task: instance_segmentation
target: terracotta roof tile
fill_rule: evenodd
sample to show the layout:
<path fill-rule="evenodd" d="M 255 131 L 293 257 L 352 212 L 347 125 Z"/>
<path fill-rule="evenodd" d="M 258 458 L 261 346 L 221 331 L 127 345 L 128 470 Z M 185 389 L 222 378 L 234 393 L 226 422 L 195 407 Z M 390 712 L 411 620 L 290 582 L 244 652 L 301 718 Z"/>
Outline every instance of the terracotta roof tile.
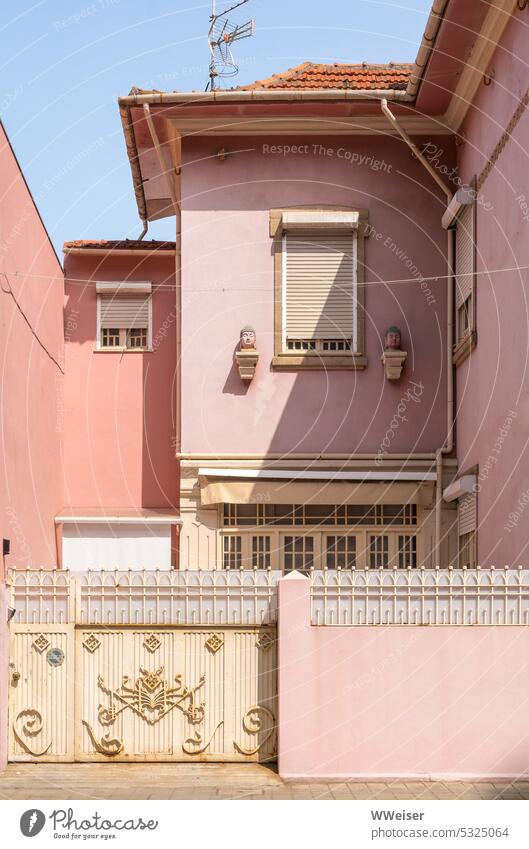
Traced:
<path fill-rule="evenodd" d="M 124 240 L 77 240 L 69 241 L 64 243 L 63 250 L 74 249 L 96 249 L 121 250 L 125 249 L 130 250 L 167 250 L 174 251 L 176 247 L 176 243 L 167 241 L 149 240 L 126 239 Z"/>
<path fill-rule="evenodd" d="M 317 64 L 310 62 L 305 62 L 298 66 L 245 86 L 240 86 L 235 90 L 278 89 L 341 89 L 364 90 L 389 89 L 398 90 L 406 88 L 413 65 L 392 63 L 380 65 L 360 64 Z"/>

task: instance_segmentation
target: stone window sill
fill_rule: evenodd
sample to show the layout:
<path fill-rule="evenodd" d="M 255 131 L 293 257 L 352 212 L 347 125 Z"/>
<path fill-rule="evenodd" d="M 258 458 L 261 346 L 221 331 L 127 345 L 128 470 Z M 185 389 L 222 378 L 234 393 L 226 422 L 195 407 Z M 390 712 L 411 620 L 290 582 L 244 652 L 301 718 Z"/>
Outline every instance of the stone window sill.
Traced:
<path fill-rule="evenodd" d="M 272 368 L 275 370 L 344 370 L 362 370 L 366 368 L 367 364 L 367 359 L 364 355 L 358 354 L 315 354 L 311 353 L 295 354 L 289 352 L 275 355 L 272 360 Z"/>
<path fill-rule="evenodd" d="M 117 346 L 112 347 L 95 347 L 93 350 L 94 353 L 108 354 L 117 353 L 121 354 L 126 353 L 140 354 L 153 352 L 154 348 L 133 348 Z"/>
<path fill-rule="evenodd" d="M 467 359 L 476 346 L 477 340 L 477 335 L 476 331 L 470 331 L 454 346 L 453 353 L 453 365 L 458 366 Z"/>

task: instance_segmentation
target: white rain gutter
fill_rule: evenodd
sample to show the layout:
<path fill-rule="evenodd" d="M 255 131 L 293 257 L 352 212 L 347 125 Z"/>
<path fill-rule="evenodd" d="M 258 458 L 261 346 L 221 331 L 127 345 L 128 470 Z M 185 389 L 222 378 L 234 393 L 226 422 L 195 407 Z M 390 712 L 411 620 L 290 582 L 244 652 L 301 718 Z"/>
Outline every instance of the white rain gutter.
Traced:
<path fill-rule="evenodd" d="M 220 103 L 285 102 L 307 102 L 327 100 L 336 102 L 381 99 L 399 102 L 411 102 L 414 98 L 404 90 L 396 89 L 311 89 L 307 90 L 285 89 L 259 89 L 242 91 L 228 90 L 217 90 L 205 92 L 160 92 L 138 93 L 119 97 L 118 102 L 120 106 L 129 108 L 146 104 L 153 105 Z"/>
<path fill-rule="evenodd" d="M 427 21 L 425 29 L 406 91 L 411 98 L 415 98 L 426 67 L 432 52 L 443 18 L 444 13 L 448 4 L 449 0 L 434 0 L 434 2 Z"/>
<path fill-rule="evenodd" d="M 436 476 L 437 482 L 436 493 L 435 532 L 435 551 L 439 557 L 442 528 L 442 504 L 443 500 L 442 489 L 443 456 L 452 452 L 454 444 L 453 434 L 455 413 L 454 406 L 454 380 L 452 355 L 454 335 L 454 296 L 453 287 L 454 265 L 455 229 L 447 229 L 447 315 L 446 348 L 447 390 L 447 432 L 446 439 L 442 447 L 436 452 Z M 415 156 L 443 191 L 447 198 L 447 207 L 450 208 L 453 200 L 452 193 L 440 176 L 424 156 L 399 123 L 389 108 L 386 100 L 382 100 L 381 107 L 383 113 L 391 124 L 411 150 Z M 432 15 L 436 6 L 443 5 L 443 9 L 446 4 L 434 4 Z"/>

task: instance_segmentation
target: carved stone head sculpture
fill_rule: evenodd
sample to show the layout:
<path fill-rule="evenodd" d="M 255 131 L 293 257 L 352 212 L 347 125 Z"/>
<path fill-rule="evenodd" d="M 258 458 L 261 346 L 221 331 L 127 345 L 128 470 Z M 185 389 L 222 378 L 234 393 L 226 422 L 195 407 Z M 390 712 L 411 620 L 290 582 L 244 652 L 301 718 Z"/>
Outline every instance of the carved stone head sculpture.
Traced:
<path fill-rule="evenodd" d="M 393 350 L 397 351 L 401 349 L 401 333 L 398 327 L 394 326 L 390 326 L 387 330 L 385 334 L 384 341 L 384 350 Z"/>
<path fill-rule="evenodd" d="M 256 345 L 256 334 L 254 328 L 250 326 L 246 326 L 241 329 L 240 335 L 240 350 L 249 350 L 255 349 Z"/>

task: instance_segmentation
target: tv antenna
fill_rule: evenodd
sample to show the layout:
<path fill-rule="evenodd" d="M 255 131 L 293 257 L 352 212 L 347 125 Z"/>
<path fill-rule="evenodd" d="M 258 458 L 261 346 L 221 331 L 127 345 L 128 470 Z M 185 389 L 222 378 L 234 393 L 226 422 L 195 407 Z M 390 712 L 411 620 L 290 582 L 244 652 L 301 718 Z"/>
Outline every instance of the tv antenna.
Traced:
<path fill-rule="evenodd" d="M 254 23 L 252 19 L 242 24 L 232 24 L 226 16 L 231 12 L 246 4 L 250 0 L 240 0 L 222 11 L 216 12 L 216 0 L 212 0 L 212 9 L 208 39 L 211 56 L 209 71 L 210 80 L 208 87 L 212 90 L 217 89 L 217 79 L 234 76 L 238 73 L 239 68 L 231 51 L 231 45 L 236 41 L 252 36 L 254 29 Z"/>

